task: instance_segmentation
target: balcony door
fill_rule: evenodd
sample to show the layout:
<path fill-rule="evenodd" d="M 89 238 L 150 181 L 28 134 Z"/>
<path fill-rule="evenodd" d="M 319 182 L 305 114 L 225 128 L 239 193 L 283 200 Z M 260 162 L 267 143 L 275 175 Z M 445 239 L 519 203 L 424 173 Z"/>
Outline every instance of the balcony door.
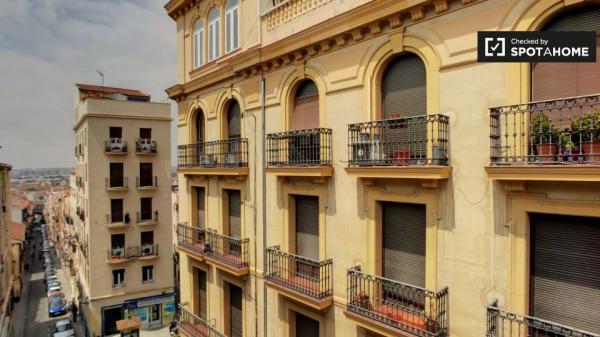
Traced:
<path fill-rule="evenodd" d="M 123 163 L 110 163 L 110 170 L 109 187 L 123 187 L 124 185 L 124 169 L 123 171 L 124 166 Z"/>
<path fill-rule="evenodd" d="M 125 234 L 114 234 L 112 235 L 111 236 L 111 257 L 117 257 L 124 258 L 125 256 Z"/>
<path fill-rule="evenodd" d="M 533 214 L 530 217 L 530 315 L 594 333 L 600 334 L 600 259 L 600 218 Z"/>
<path fill-rule="evenodd" d="M 382 94 L 382 114 L 383 119 L 407 118 L 427 115 L 426 67 L 421 58 L 415 54 L 409 53 L 402 53 L 395 57 L 388 65 L 383 74 L 381 86 Z M 424 122 L 420 123 L 415 119 L 407 119 L 402 123 L 390 123 L 390 126 L 383 126 L 378 136 L 370 135 L 374 138 L 378 138 L 383 146 L 383 158 L 392 162 L 406 163 L 407 160 L 425 158 L 427 149 L 427 126 Z"/>
<path fill-rule="evenodd" d="M 194 268 L 196 274 L 198 291 L 197 299 L 197 303 L 196 314 L 201 318 L 207 322 L 207 272 L 200 269 Z"/>
<path fill-rule="evenodd" d="M 141 220 L 151 220 L 153 215 L 152 212 L 152 198 L 141 198 L 140 201 L 140 208 L 141 212 L 140 217 Z"/>
<path fill-rule="evenodd" d="M 153 182 L 153 167 L 152 163 L 140 163 L 139 166 L 140 175 L 139 180 L 139 186 L 142 187 L 150 187 L 154 185 Z"/>
<path fill-rule="evenodd" d="M 119 222 L 123 222 L 124 220 L 123 207 L 123 199 L 111 199 L 111 221 L 112 223 Z"/>
<path fill-rule="evenodd" d="M 305 80 L 299 84 L 294 96 L 293 109 L 291 119 L 291 130 L 294 131 L 314 129 L 319 128 L 320 124 L 319 117 L 319 93 L 316 84 L 310 80 Z M 300 132 L 290 136 L 288 145 L 289 149 L 289 161 L 298 165 L 308 165 L 318 163 L 320 158 L 320 136 L 318 132 L 314 132 L 304 133 Z"/>
<path fill-rule="evenodd" d="M 531 92 L 533 101 L 548 100 L 561 98 L 596 94 L 600 93 L 600 64 L 598 60 L 594 63 L 578 63 L 572 62 L 550 63 L 532 63 L 532 85 Z M 541 30 L 548 31 L 596 31 L 596 55 L 600 55 L 600 7 L 583 7 L 577 10 L 564 12 L 548 22 Z"/>
<path fill-rule="evenodd" d="M 318 197 L 312 196 L 298 196 L 294 196 L 295 206 L 295 246 L 296 254 L 302 257 L 310 259 L 315 261 L 319 261 L 319 211 L 318 207 L 319 201 Z M 319 274 L 319 268 L 312 264 L 303 262 L 300 260 L 296 262 L 295 270 L 301 278 L 318 282 Z"/>
<path fill-rule="evenodd" d="M 319 323 L 318 321 L 303 315 L 299 313 L 295 313 L 295 337 L 320 337 L 319 330 Z"/>
<path fill-rule="evenodd" d="M 241 239 L 241 194 L 239 190 L 226 190 L 227 196 L 227 206 L 228 210 L 227 225 L 227 235 L 235 239 Z M 230 241 L 224 248 L 228 250 L 227 253 L 236 259 L 242 259 L 242 249 L 240 241 Z"/>
<path fill-rule="evenodd" d="M 152 231 L 143 231 L 145 232 L 141 232 L 141 248 L 142 254 L 146 255 L 150 255 L 154 253 L 154 232 Z"/>
<path fill-rule="evenodd" d="M 227 282 L 228 288 L 226 294 L 226 313 L 227 317 L 226 322 L 226 332 L 227 336 L 232 337 L 243 337 L 243 293 L 241 288 Z"/>
<path fill-rule="evenodd" d="M 191 156 L 195 158 L 196 164 L 207 163 L 211 163 L 211 158 L 207 157 L 204 153 L 205 151 L 204 147 L 205 137 L 205 129 L 204 114 L 202 110 L 198 109 L 195 116 L 195 129 L 193 135 L 193 143 L 197 143 L 197 146 L 192 148 L 194 152 Z"/>
<path fill-rule="evenodd" d="M 150 128 L 140 128 L 140 139 L 147 140 L 151 140 L 152 138 L 152 129 Z"/>

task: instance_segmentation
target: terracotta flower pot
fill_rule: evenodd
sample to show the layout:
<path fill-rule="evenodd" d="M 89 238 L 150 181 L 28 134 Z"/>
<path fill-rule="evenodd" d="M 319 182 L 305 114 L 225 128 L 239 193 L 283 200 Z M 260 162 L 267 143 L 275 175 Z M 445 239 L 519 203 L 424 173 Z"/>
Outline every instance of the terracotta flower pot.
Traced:
<path fill-rule="evenodd" d="M 556 156 L 558 152 L 558 145 L 556 144 L 536 144 L 537 159 L 540 161 L 545 162 L 549 162 L 556 161 Z"/>
<path fill-rule="evenodd" d="M 585 155 L 584 157 L 586 161 L 600 161 L 600 141 L 596 141 L 592 142 L 586 142 L 581 144 L 582 146 L 583 151 Z"/>
<path fill-rule="evenodd" d="M 411 151 L 407 150 L 398 150 L 393 153 L 393 161 L 395 165 L 410 165 Z"/>
<path fill-rule="evenodd" d="M 580 154 L 580 149 L 578 148 L 567 148 L 562 150 L 561 154 L 560 154 L 565 162 L 579 162 Z"/>

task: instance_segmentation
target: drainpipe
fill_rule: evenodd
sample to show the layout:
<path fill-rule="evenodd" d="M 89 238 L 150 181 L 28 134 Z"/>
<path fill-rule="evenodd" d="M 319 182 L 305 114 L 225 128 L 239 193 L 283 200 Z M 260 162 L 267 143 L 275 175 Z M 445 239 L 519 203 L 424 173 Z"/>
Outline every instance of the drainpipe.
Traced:
<path fill-rule="evenodd" d="M 261 97 L 261 133 L 263 162 L 262 167 L 262 239 L 263 245 L 265 248 L 267 243 L 266 218 L 266 170 L 265 172 L 266 164 L 265 148 L 266 140 L 266 123 L 265 100 L 266 96 L 265 89 L 265 79 L 261 69 L 260 93 Z M 263 323 L 264 337 L 267 337 L 267 326 L 268 322 L 267 315 L 267 291 L 265 281 L 265 274 L 267 270 L 267 263 L 264 257 L 264 251 L 263 253 Z"/>

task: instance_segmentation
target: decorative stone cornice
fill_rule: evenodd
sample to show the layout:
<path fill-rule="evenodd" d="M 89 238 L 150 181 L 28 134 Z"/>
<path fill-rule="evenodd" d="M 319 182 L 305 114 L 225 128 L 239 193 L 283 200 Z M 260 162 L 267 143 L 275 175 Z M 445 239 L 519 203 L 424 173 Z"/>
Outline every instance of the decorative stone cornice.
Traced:
<path fill-rule="evenodd" d="M 264 14 L 267 25 L 267 30 L 272 30 L 278 26 L 317 8 L 333 0 L 288 0 L 274 7 Z"/>

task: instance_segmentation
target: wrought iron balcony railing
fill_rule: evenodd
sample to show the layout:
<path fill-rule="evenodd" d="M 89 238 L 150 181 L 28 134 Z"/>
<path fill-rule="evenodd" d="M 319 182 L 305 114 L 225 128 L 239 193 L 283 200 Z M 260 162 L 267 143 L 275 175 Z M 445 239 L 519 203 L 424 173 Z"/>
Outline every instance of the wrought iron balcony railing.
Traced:
<path fill-rule="evenodd" d="M 117 247 L 107 250 L 107 260 L 110 262 L 123 262 L 140 256 L 140 252 L 139 247 L 135 246 L 136 247 Z"/>
<path fill-rule="evenodd" d="M 177 318 L 178 316 L 177 322 L 178 328 L 183 331 L 184 335 L 190 337 L 227 337 L 219 332 L 205 320 L 197 316 L 192 313 L 181 304 L 179 304 L 178 307 Z"/>
<path fill-rule="evenodd" d="M 136 153 L 146 153 L 150 154 L 157 153 L 157 142 L 153 140 L 147 139 L 137 139 L 136 142 Z"/>
<path fill-rule="evenodd" d="M 371 320 L 411 334 L 416 336 L 439 337 L 448 335 L 448 288 L 436 292 L 381 277 L 365 274 L 360 271 L 360 266 L 348 270 L 347 310 Z"/>
<path fill-rule="evenodd" d="M 360 166 L 397 166 L 420 165 L 448 165 L 448 125 L 449 119 L 446 115 L 437 114 L 412 117 L 389 119 L 348 125 L 349 166 L 353 167 Z"/>
<path fill-rule="evenodd" d="M 129 213 L 121 212 L 114 212 L 106 215 L 106 221 L 108 225 L 115 224 L 129 224 L 130 222 Z"/>
<path fill-rule="evenodd" d="M 491 165 L 524 165 L 547 164 L 559 165 L 578 164 L 600 164 L 600 94 L 567 98 L 490 108 L 490 139 Z"/>
<path fill-rule="evenodd" d="M 128 148 L 127 143 L 127 141 L 122 138 L 110 138 L 109 140 L 105 141 L 105 152 L 110 153 L 127 153 Z"/>
<path fill-rule="evenodd" d="M 279 247 L 270 247 L 265 250 L 267 264 L 266 279 L 271 282 L 318 300 L 325 298 L 332 295 L 332 289 L 333 285 L 332 274 L 333 259 L 328 259 L 324 261 L 317 261 L 280 251 Z"/>
<path fill-rule="evenodd" d="M 149 243 L 142 243 L 139 256 L 142 257 L 158 256 L 159 254 L 158 246 L 157 244 Z"/>
<path fill-rule="evenodd" d="M 205 251 L 208 257 L 214 260 L 234 268 L 239 269 L 249 267 L 249 239 L 240 239 L 216 233 L 214 230 L 207 230 L 206 234 Z"/>
<path fill-rule="evenodd" d="M 248 166 L 248 140 L 245 138 L 233 138 L 231 139 L 214 141 L 197 143 L 182 145 L 178 145 L 178 168 L 236 168 Z"/>
<path fill-rule="evenodd" d="M 558 337 L 599 337 L 600 334 L 591 333 L 553 322 L 530 316 L 517 314 L 499 309 L 497 305 L 497 300 L 487 308 L 487 322 L 486 337 L 535 337 L 539 336 Z"/>
<path fill-rule="evenodd" d="M 150 222 L 158 222 L 158 211 L 153 211 L 155 212 L 149 211 L 142 211 L 136 213 L 136 221 L 137 223 Z"/>
<path fill-rule="evenodd" d="M 108 189 L 127 189 L 128 187 L 128 177 L 110 178 L 106 177 L 108 178 L 105 178 L 105 188 Z"/>
<path fill-rule="evenodd" d="M 158 186 L 158 177 L 156 176 L 143 176 L 139 177 L 136 177 L 136 187 L 139 188 L 157 188 Z"/>
<path fill-rule="evenodd" d="M 279 133 L 267 134 L 267 166 L 272 167 L 319 167 L 332 165 L 331 141 L 332 135 L 332 130 L 324 128 L 297 130 Z"/>
<path fill-rule="evenodd" d="M 200 255 L 204 255 L 205 251 L 206 233 L 206 229 L 189 226 L 185 223 L 179 223 L 177 226 L 177 236 L 178 240 L 177 242 L 179 246 L 192 251 Z"/>

